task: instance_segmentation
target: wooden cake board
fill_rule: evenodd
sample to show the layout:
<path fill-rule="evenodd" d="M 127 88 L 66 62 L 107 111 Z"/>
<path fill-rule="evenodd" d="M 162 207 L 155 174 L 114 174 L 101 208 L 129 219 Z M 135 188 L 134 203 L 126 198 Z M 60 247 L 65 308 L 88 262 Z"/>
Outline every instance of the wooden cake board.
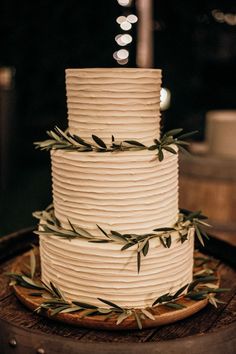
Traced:
<path fill-rule="evenodd" d="M 117 315 L 115 314 L 108 318 L 102 315 L 96 315 L 83 317 L 83 312 L 63 313 L 58 313 L 52 316 L 49 309 L 45 311 L 39 313 L 42 315 L 54 320 L 62 322 L 66 324 L 71 324 L 80 327 L 108 330 L 116 330 L 137 329 L 138 327 L 137 322 L 134 316 L 127 317 L 124 321 L 117 325 Z M 142 328 L 152 328 L 173 323 L 193 315 L 205 307 L 208 303 L 208 299 L 198 300 L 198 301 L 180 297 L 175 302 L 175 303 L 186 306 L 180 309 L 166 307 L 164 303 L 150 309 L 155 319 L 142 319 Z M 12 285 L 13 290 L 20 301 L 28 308 L 33 311 L 37 309 L 45 299 L 41 297 L 37 297 L 29 295 L 36 291 L 17 285 Z M 29 251 L 18 258 L 13 264 L 11 271 L 15 273 L 21 273 L 25 271 L 25 266 L 29 260 Z M 37 261 L 37 272 L 34 281 L 40 280 L 39 263 Z M 215 274 L 218 278 L 218 280 L 211 282 L 219 286 L 219 274 Z M 214 261 L 211 261 L 211 267 L 215 268 Z M 205 257 L 202 254 L 198 253 L 197 256 Z M 197 267 L 197 271 L 201 270 Z"/>

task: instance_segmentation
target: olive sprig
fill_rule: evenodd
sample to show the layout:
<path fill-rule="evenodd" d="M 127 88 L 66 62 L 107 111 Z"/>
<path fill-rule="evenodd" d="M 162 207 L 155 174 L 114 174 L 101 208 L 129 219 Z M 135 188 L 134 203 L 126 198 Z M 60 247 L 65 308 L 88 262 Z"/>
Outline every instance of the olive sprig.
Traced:
<path fill-rule="evenodd" d="M 185 209 L 181 209 L 176 223 L 171 227 L 161 227 L 153 229 L 152 232 L 144 234 L 126 233 L 121 233 L 115 230 L 107 231 L 99 225 L 96 225 L 102 235 L 96 237 L 86 230 L 68 220 L 69 229 L 62 228 L 60 221 L 55 217 L 53 205 L 51 204 L 46 210 L 34 212 L 32 215 L 40 221 L 39 228 L 33 232 L 39 235 L 59 237 L 70 240 L 78 238 L 94 243 L 105 243 L 114 242 L 121 245 L 121 251 L 125 251 L 132 247 L 135 248 L 137 257 L 137 271 L 140 273 L 142 257 L 147 257 L 150 247 L 150 240 L 154 238 L 158 238 L 162 246 L 166 248 L 170 248 L 173 240 L 173 236 L 178 236 L 178 242 L 183 243 L 191 237 L 191 231 L 194 230 L 201 244 L 204 246 L 204 238 L 209 238 L 204 228 L 211 226 L 204 221 L 202 221 L 208 218 L 200 212 L 202 211 L 192 212 Z"/>
<path fill-rule="evenodd" d="M 176 154 L 178 149 L 185 150 L 185 148 L 189 143 L 182 139 L 188 138 L 195 134 L 197 131 L 181 134 L 184 130 L 181 128 L 171 130 L 167 132 L 159 139 L 154 139 L 154 144 L 147 146 L 136 140 L 125 140 L 120 142 L 116 142 L 115 137 L 112 135 L 110 144 L 106 144 L 101 138 L 96 135 L 92 134 L 89 142 L 75 134 L 71 134 L 68 130 L 63 131 L 56 126 L 54 129 L 46 132 L 50 139 L 43 141 L 33 143 L 38 149 L 45 150 L 51 150 L 62 149 L 71 151 L 86 152 L 96 151 L 97 152 L 115 152 L 119 151 L 156 150 L 159 161 L 164 160 L 164 150 L 168 151 L 169 153 Z"/>
<path fill-rule="evenodd" d="M 133 307 L 123 307 L 109 300 L 101 298 L 96 298 L 101 302 L 101 306 L 96 306 L 92 304 L 77 300 L 68 301 L 61 290 L 52 281 L 48 284 L 36 278 L 35 273 L 35 268 L 37 261 L 33 250 L 30 251 L 30 270 L 29 274 L 11 272 L 6 274 L 11 280 L 10 285 L 14 286 L 18 285 L 33 291 L 27 294 L 32 297 L 42 298 L 43 300 L 38 307 L 34 310 L 36 313 L 47 312 L 52 317 L 60 313 L 78 313 L 81 319 L 93 316 L 102 316 L 104 321 L 111 317 L 114 317 L 117 325 L 121 324 L 124 320 L 130 317 L 134 318 L 139 329 L 142 329 L 142 321 L 148 319 L 155 320 L 154 311 L 155 307 L 162 305 L 176 310 L 180 310 L 186 307 L 184 303 L 178 301 L 182 299 L 197 301 L 208 299 L 211 304 L 217 307 L 217 304 L 222 302 L 215 297 L 216 294 L 225 292 L 231 290 L 227 288 L 220 288 L 214 283 L 219 279 L 214 275 L 214 271 L 208 268 L 203 270 L 200 274 L 196 272 L 191 283 L 186 284 L 172 294 L 167 293 L 156 298 L 151 306 L 141 309 L 137 309 Z M 206 262 L 210 260 L 204 257 Z"/>
<path fill-rule="evenodd" d="M 184 130 L 181 128 L 178 129 L 174 129 L 167 132 L 159 139 L 161 140 L 155 139 L 154 140 L 154 144 L 148 147 L 148 150 L 157 150 L 159 161 L 161 161 L 164 159 L 164 155 L 163 150 L 165 150 L 173 154 L 177 154 L 177 149 L 172 146 L 177 146 L 180 150 L 186 150 L 185 147 L 190 144 L 182 139 L 188 138 L 192 136 L 198 132 L 194 131 L 186 133 L 179 135 Z"/>

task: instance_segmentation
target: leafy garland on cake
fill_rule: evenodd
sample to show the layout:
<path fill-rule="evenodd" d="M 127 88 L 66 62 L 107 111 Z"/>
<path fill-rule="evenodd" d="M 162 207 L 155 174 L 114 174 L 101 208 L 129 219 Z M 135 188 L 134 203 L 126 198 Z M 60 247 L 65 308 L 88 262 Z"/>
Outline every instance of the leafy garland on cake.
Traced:
<path fill-rule="evenodd" d="M 40 220 L 39 229 L 33 232 L 39 235 L 54 236 L 65 238 L 69 240 L 77 238 L 87 240 L 88 242 L 99 243 L 103 243 L 114 242 L 122 245 L 121 251 L 125 251 L 131 247 L 136 245 L 137 259 L 137 270 L 140 271 L 141 263 L 141 256 L 147 256 L 149 250 L 150 240 L 154 238 L 159 238 L 161 244 L 166 248 L 170 248 L 172 243 L 172 236 L 177 234 L 179 238 L 178 241 L 183 243 L 188 239 L 191 229 L 194 229 L 197 236 L 201 244 L 204 246 L 204 238 L 209 238 L 203 227 L 209 227 L 211 226 L 204 221 L 208 218 L 200 212 L 202 211 L 191 212 L 191 211 L 185 209 L 181 209 L 178 219 L 173 227 L 154 228 L 153 232 L 141 235 L 135 234 L 122 234 L 116 231 L 112 230 L 109 232 L 106 231 L 98 225 L 97 226 L 101 233 L 101 237 L 96 237 L 89 233 L 89 232 L 78 226 L 73 224 L 68 220 L 70 226 L 70 230 L 62 228 L 60 221 L 55 217 L 53 205 L 50 205 L 46 210 L 34 212 L 33 216 Z"/>
<path fill-rule="evenodd" d="M 49 285 L 40 280 L 35 280 L 36 268 L 36 258 L 33 250 L 30 251 L 30 261 L 29 272 L 15 273 L 5 273 L 11 279 L 10 286 L 18 285 L 35 291 L 27 295 L 34 297 L 41 297 L 43 300 L 35 312 L 40 313 L 46 311 L 50 316 L 54 316 L 60 313 L 79 313 L 81 319 L 92 316 L 102 316 L 103 320 L 107 319 L 114 316 L 116 320 L 117 325 L 121 324 L 126 318 L 133 317 L 137 323 L 138 328 L 142 330 L 142 320 L 148 319 L 155 320 L 155 314 L 153 311 L 156 307 L 161 305 L 175 310 L 179 310 L 187 307 L 182 303 L 178 301 L 182 299 L 197 301 L 208 299 L 211 304 L 217 307 L 217 303 L 223 303 L 215 297 L 215 294 L 231 290 L 227 288 L 219 288 L 216 282 L 219 279 L 214 275 L 214 271 L 210 268 L 206 267 L 194 273 L 194 280 L 190 283 L 186 284 L 173 294 L 169 293 L 160 296 L 153 302 L 152 306 L 142 309 L 136 309 L 132 307 L 122 307 L 108 300 L 97 298 L 101 302 L 101 306 L 97 306 L 76 300 L 72 301 L 67 301 L 61 291 L 51 281 Z M 201 262 L 195 266 L 197 267 L 205 265 L 212 259 L 205 257 L 195 257 L 195 262 Z M 105 305 L 109 307 L 101 307 Z"/>
<path fill-rule="evenodd" d="M 63 131 L 56 126 L 53 130 L 46 132 L 50 139 L 34 143 L 35 147 L 42 150 L 61 149 L 72 151 L 85 152 L 89 152 L 93 151 L 100 152 L 109 152 L 141 150 L 149 150 L 153 151 L 156 150 L 159 161 L 164 159 L 163 149 L 173 154 L 178 152 L 170 145 L 175 145 L 181 150 L 186 151 L 185 148 L 189 143 L 183 140 L 190 137 L 198 131 L 194 131 L 182 134 L 183 130 L 182 128 L 170 130 L 163 135 L 160 139 L 153 139 L 154 144 L 147 146 L 136 140 L 127 140 L 117 143 L 113 135 L 112 135 L 110 144 L 108 145 L 99 137 L 95 135 L 91 136 L 94 143 L 86 141 L 77 135 L 71 133 L 67 130 Z"/>

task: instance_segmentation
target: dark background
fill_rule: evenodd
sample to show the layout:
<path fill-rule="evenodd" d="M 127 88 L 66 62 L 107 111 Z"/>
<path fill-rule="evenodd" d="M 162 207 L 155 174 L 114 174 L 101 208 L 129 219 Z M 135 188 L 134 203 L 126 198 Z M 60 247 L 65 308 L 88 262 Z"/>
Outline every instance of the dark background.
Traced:
<path fill-rule="evenodd" d="M 32 1 L 0 0 L 0 66 L 12 67 L 15 72 L 13 88 L 7 91 L 0 88 L 0 101 L 5 108 L 0 107 L 1 179 L 0 235 L 31 225 L 34 221 L 30 215 L 34 209 L 43 209 L 51 200 L 50 161 L 48 153 L 33 150 L 33 141 L 45 139 L 45 130 L 52 128 L 56 124 L 63 128 L 67 127 L 64 74 L 65 67 L 111 67 L 118 66 L 112 55 L 118 47 L 114 39 L 115 35 L 122 32 L 116 22 L 117 16 L 135 12 L 135 0 L 130 8 L 121 7 L 116 0 L 83 1 L 73 0 L 51 1 Z M 213 109 L 227 109 L 236 108 L 235 94 L 236 66 L 236 25 L 223 21 L 219 22 L 214 16 L 216 9 L 225 14 L 236 15 L 236 1 L 162 0 L 154 0 L 154 35 L 155 67 L 163 69 L 163 86 L 170 89 L 172 97 L 170 109 L 164 113 L 165 129 L 182 127 L 188 130 L 199 129 L 198 140 L 204 139 L 204 120 L 206 111 Z M 135 45 L 137 23 L 130 32 L 135 40 L 129 45 L 130 59 L 126 66 L 135 67 Z"/>

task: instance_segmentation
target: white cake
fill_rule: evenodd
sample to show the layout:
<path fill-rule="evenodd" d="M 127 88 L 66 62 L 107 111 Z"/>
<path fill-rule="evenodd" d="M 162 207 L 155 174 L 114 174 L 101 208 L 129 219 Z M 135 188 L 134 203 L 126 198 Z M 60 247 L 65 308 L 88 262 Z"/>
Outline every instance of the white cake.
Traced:
<path fill-rule="evenodd" d="M 172 227 L 178 219 L 178 156 L 165 150 L 163 161 L 158 161 L 156 151 L 143 150 L 108 152 L 82 152 L 59 149 L 51 151 L 52 169 L 53 203 L 56 217 L 64 229 L 71 230 L 70 223 L 76 225 L 98 238 L 103 236 L 97 225 L 108 232 L 112 230 L 125 234 L 134 234 L 141 235 L 152 232 L 155 228 Z M 140 308 L 150 306 L 158 296 L 176 291 L 184 285 L 192 281 L 193 255 L 193 239 L 192 235 L 183 243 L 179 242 L 179 233 L 172 235 L 172 243 L 170 248 L 164 248 L 158 237 L 151 240 L 148 255 L 142 259 L 142 264 L 139 274 L 137 270 L 137 244 L 122 252 L 120 243 L 92 243 L 80 238 L 70 240 L 55 236 L 40 235 L 40 244 L 42 279 L 45 283 L 53 282 L 64 294 L 67 300 L 79 300 L 100 306 L 99 298 L 104 298 L 124 307 Z M 70 134 L 76 134 L 87 141 L 91 141 L 91 135 L 95 134 L 109 144 L 113 135 L 118 142 L 133 138 L 141 143 L 151 145 L 154 139 L 159 139 L 160 131 L 160 105 L 161 71 L 156 69 L 70 69 L 66 70 L 66 81 L 69 128 Z"/>

